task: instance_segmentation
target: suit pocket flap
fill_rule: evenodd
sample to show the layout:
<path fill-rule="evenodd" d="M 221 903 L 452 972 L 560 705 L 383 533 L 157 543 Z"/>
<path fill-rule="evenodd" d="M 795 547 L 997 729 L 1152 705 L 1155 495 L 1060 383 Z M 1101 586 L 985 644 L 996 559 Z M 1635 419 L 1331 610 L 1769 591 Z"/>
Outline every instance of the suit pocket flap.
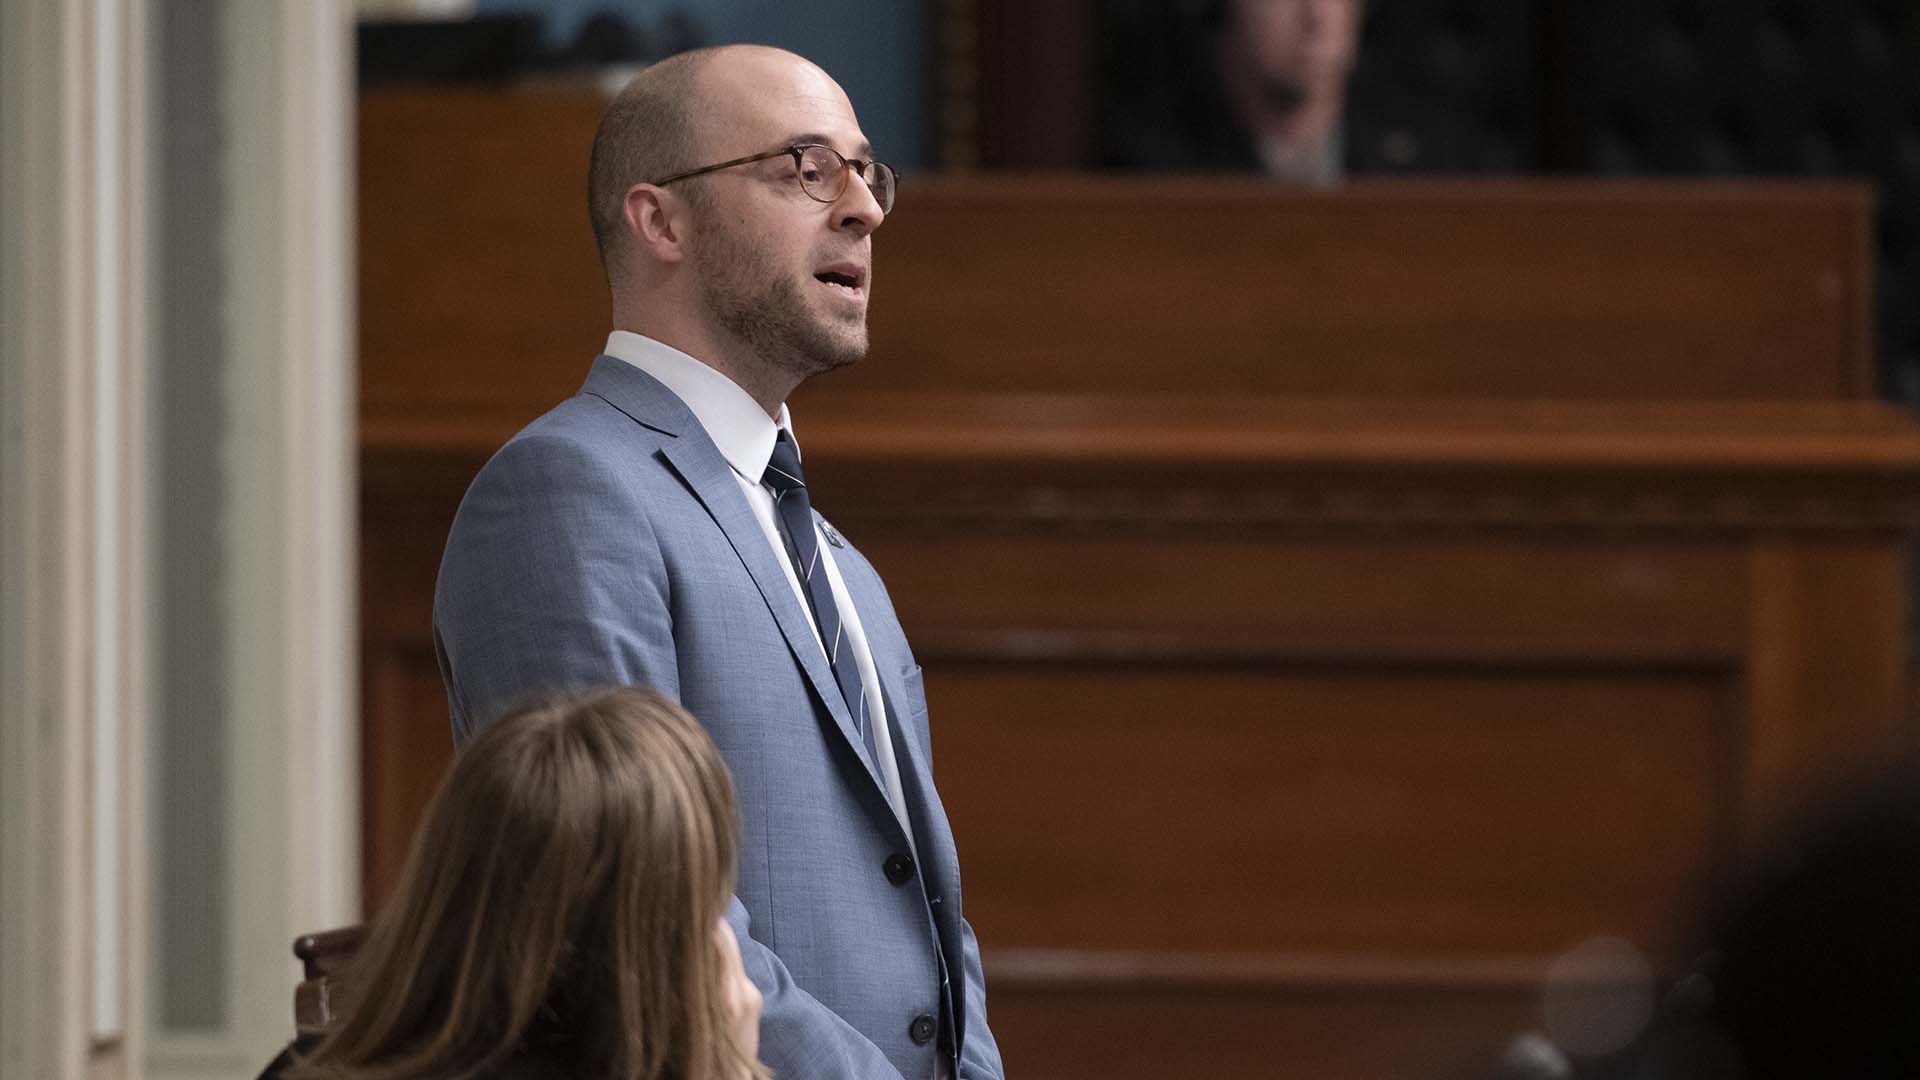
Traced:
<path fill-rule="evenodd" d="M 910 715 L 924 717 L 928 711 L 924 688 L 923 669 L 919 664 L 910 664 L 902 669 L 901 675 L 906 697 L 906 705 Z"/>

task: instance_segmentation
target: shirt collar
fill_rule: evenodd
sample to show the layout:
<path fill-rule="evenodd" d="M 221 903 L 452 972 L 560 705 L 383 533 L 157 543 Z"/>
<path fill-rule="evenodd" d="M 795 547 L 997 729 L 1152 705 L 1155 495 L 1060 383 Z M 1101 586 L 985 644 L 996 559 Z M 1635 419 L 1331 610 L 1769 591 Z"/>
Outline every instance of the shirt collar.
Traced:
<path fill-rule="evenodd" d="M 662 383 L 687 406 L 733 469 L 751 484 L 761 484 L 779 429 L 793 433 L 790 412 L 783 402 L 776 417 L 770 417 L 748 393 L 724 374 L 685 353 L 649 337 L 617 329 L 610 334 L 604 353 L 630 364 Z"/>

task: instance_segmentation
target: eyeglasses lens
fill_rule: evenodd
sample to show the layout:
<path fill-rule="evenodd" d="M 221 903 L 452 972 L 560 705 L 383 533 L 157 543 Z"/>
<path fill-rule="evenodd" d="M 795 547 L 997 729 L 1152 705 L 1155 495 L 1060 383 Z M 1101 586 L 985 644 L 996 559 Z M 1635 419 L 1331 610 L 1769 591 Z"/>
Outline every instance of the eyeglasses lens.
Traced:
<path fill-rule="evenodd" d="M 811 145 L 802 151 L 799 164 L 799 176 L 803 189 L 814 199 L 825 202 L 837 201 L 845 192 L 849 171 L 846 160 L 831 148 Z M 894 174 L 890 168 L 878 162 L 869 162 L 861 174 L 883 213 L 891 210 L 894 192 Z"/>

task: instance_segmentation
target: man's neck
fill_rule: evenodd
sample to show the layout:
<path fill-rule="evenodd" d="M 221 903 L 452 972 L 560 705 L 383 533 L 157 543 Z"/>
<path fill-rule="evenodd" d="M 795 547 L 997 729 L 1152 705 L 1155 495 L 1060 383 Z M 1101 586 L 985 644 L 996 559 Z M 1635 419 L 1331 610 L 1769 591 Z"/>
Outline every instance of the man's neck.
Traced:
<path fill-rule="evenodd" d="M 769 416 L 777 419 L 781 407 L 790 393 L 797 387 L 799 380 L 773 370 L 742 345 L 716 340 L 714 335 L 681 328 L 651 324 L 644 320 L 621 319 L 616 312 L 614 328 L 650 338 L 686 354 L 725 376 L 749 395 Z"/>

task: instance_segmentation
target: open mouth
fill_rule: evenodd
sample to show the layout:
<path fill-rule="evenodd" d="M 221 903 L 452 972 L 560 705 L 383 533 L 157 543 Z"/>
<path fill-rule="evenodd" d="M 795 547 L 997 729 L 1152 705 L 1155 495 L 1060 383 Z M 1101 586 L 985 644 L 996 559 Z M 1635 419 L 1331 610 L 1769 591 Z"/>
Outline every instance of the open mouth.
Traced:
<path fill-rule="evenodd" d="M 836 293 L 852 299 L 864 298 L 864 274 L 856 267 L 834 267 L 815 273 L 815 279 L 828 286 Z"/>

